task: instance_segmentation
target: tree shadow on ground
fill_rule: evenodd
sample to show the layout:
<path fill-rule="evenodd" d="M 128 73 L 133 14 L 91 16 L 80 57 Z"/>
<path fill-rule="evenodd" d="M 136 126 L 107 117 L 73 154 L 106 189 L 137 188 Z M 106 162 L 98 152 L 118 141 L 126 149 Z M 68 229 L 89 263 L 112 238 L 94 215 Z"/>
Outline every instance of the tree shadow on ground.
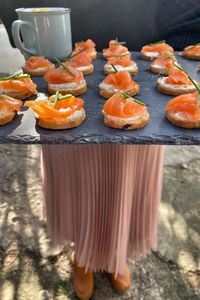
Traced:
<path fill-rule="evenodd" d="M 70 251 L 60 247 L 56 247 L 46 235 L 46 224 L 42 212 L 42 195 L 40 175 L 40 146 L 15 145 L 9 146 L 0 147 L 1 160 L 0 165 L 0 180 L 1 184 L 0 197 L 0 269 L 0 291 L 5 289 L 5 282 L 11 283 L 13 290 L 13 300 L 22 299 L 38 299 L 39 293 L 47 291 L 52 299 L 57 299 L 66 292 L 68 299 L 77 299 L 74 293 L 71 280 Z M 161 206 L 161 216 L 159 230 L 159 251 L 145 258 L 141 258 L 135 261 L 130 260 L 129 263 L 133 279 L 133 284 L 127 294 L 119 295 L 112 290 L 107 274 L 103 273 L 95 274 L 95 292 L 92 299 L 96 300 L 107 299 L 147 299 L 178 299 L 185 300 L 191 299 L 195 300 L 199 298 L 198 282 L 199 244 L 200 243 L 198 230 L 200 225 L 199 215 L 200 209 L 200 204 L 197 198 L 200 190 L 198 182 L 200 162 L 199 167 L 195 169 L 195 175 L 193 165 L 186 170 L 178 168 L 173 168 L 165 172 L 163 194 Z M 30 281 L 28 286 L 29 290 L 23 291 L 22 282 Z M 188 256 L 188 262 L 186 257 L 184 266 L 184 255 Z M 188 201 L 192 195 L 194 201 Z M 171 188 L 175 184 L 177 188 Z M 34 286 L 34 280 L 38 281 Z M 8 299 L 2 297 L 2 300 Z"/>

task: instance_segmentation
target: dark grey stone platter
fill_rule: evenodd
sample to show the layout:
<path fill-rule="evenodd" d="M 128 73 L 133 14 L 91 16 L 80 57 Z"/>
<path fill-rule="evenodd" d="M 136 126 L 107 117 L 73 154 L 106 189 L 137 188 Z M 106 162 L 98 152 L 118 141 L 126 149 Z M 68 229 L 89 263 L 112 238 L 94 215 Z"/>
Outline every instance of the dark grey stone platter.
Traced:
<path fill-rule="evenodd" d="M 134 144 L 169 144 L 178 145 L 183 144 L 185 145 L 200 144 L 200 129 L 182 129 L 174 126 L 166 119 L 164 107 L 172 97 L 160 94 L 156 90 L 155 86 L 158 75 L 152 73 L 148 70 L 150 62 L 142 60 L 139 53 L 133 52 L 132 57 L 138 64 L 139 68 L 139 72 L 133 79 L 141 84 L 141 92 L 136 98 L 146 103 L 150 114 L 150 120 L 145 128 L 133 131 L 126 131 L 104 127 L 103 116 L 101 112 L 105 100 L 99 96 L 98 84 L 104 79 L 103 68 L 105 62 L 100 53 L 98 60 L 94 61 L 95 71 L 93 74 L 85 76 L 88 87 L 88 91 L 85 95 L 81 96 L 85 101 L 85 108 L 87 116 L 86 120 L 78 127 L 73 129 L 53 131 L 40 128 L 35 123 L 35 119 L 32 113 L 31 109 L 24 107 L 21 113 L 9 124 L 0 127 L 0 143 L 41 144 L 72 144 L 101 143 Z M 188 71 L 193 78 L 200 81 L 200 73 L 197 72 L 198 61 L 187 60 L 177 55 L 176 55 L 183 68 Z M 38 84 L 38 91 L 47 94 L 47 85 L 42 77 L 33 77 L 34 82 Z"/>

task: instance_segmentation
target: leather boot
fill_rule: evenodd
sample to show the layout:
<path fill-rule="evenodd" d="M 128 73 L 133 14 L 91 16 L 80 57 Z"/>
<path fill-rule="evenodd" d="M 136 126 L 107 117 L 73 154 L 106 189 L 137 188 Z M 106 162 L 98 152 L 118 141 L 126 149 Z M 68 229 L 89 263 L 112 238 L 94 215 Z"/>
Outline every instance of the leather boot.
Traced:
<path fill-rule="evenodd" d="M 115 278 L 115 274 L 110 274 L 110 277 L 112 285 L 116 292 L 121 293 L 125 292 L 130 288 L 131 284 L 131 275 L 127 263 L 125 269 L 125 273 L 124 275 L 120 275 L 118 274 Z"/>
<path fill-rule="evenodd" d="M 79 267 L 76 260 L 75 262 L 74 260 L 73 269 L 73 279 L 74 289 L 76 293 L 77 296 L 82 300 L 86 300 L 90 299 L 93 294 L 94 284 L 93 273 L 89 271 L 85 272 L 85 268 L 83 267 Z"/>

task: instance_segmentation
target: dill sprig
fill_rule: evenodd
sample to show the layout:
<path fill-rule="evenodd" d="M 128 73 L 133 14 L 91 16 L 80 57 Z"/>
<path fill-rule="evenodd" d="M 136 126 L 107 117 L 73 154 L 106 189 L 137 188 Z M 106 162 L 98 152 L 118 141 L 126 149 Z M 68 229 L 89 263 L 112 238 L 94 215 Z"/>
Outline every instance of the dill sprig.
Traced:
<path fill-rule="evenodd" d="M 131 96 L 124 92 L 120 92 L 122 93 L 120 95 L 125 99 L 131 98 Z M 145 104 L 139 100 L 134 98 L 133 98 L 135 102 L 143 106 L 145 106 Z"/>
<path fill-rule="evenodd" d="M 154 43 L 150 43 L 147 45 L 151 46 L 163 43 L 165 43 L 165 40 L 162 40 Z"/>
<path fill-rule="evenodd" d="M 128 53 L 126 53 L 116 56 L 117 55 L 112 55 L 108 58 L 112 57 L 110 58 L 114 57 L 119 60 L 120 59 L 124 57 L 125 56 L 130 55 L 129 51 Z"/>
<path fill-rule="evenodd" d="M 196 107 L 196 111 L 198 111 L 200 103 L 200 84 L 197 84 L 191 77 L 188 72 L 185 71 L 181 66 L 176 63 L 174 63 L 174 66 L 178 68 L 178 69 L 182 71 L 187 75 L 189 79 L 195 87 L 196 88 L 198 93 Z"/>
<path fill-rule="evenodd" d="M 130 95 L 126 94 L 128 93 L 122 92 L 121 92 L 120 96 L 121 94 L 121 98 L 122 96 L 125 100 L 126 99 L 130 98 Z"/>
<path fill-rule="evenodd" d="M 78 55 L 88 49 L 88 47 L 85 47 L 79 51 L 74 53 L 74 54 L 69 57 L 63 60 L 68 61 L 72 61 L 74 57 Z"/>
<path fill-rule="evenodd" d="M 72 58 L 77 55 L 83 52 L 88 49 L 88 47 L 84 47 L 84 48 L 77 52 L 72 55 L 71 56 L 69 59 Z"/>
<path fill-rule="evenodd" d="M 124 41 L 120 42 L 117 37 L 115 40 L 116 45 L 117 44 L 118 45 L 125 45 L 127 43 Z"/>
<path fill-rule="evenodd" d="M 59 95 L 59 91 L 56 91 L 54 102 L 54 106 L 55 108 L 58 100 Z"/>
<path fill-rule="evenodd" d="M 58 101 L 64 100 L 72 97 L 72 94 L 69 94 L 65 95 L 61 97 L 58 98 Z"/>
<path fill-rule="evenodd" d="M 167 58 L 163 59 L 166 60 L 170 58 L 175 59 L 175 55 L 172 53 L 166 52 L 168 51 L 163 51 L 163 53 L 167 55 Z"/>
<path fill-rule="evenodd" d="M 15 73 L 9 76 L 0 78 L 0 81 L 12 80 L 16 80 L 26 78 L 30 78 L 30 75 L 21 73 L 22 72 L 18 73 L 20 72 L 16 73 Z"/>
<path fill-rule="evenodd" d="M 55 60 L 59 63 L 58 64 L 64 68 L 62 69 L 64 69 L 70 74 L 74 77 L 76 77 L 76 75 L 66 66 L 57 58 L 55 56 Z"/>
<path fill-rule="evenodd" d="M 118 71 L 116 67 L 114 66 L 116 65 L 111 64 L 112 68 L 114 69 L 114 73 L 117 73 Z"/>
<path fill-rule="evenodd" d="M 56 91 L 55 98 L 53 101 L 50 101 L 54 103 L 54 107 L 56 107 L 57 102 L 60 101 L 67 99 L 72 97 L 72 94 L 69 94 L 62 96 L 63 95 L 58 92 L 60 91 Z"/>

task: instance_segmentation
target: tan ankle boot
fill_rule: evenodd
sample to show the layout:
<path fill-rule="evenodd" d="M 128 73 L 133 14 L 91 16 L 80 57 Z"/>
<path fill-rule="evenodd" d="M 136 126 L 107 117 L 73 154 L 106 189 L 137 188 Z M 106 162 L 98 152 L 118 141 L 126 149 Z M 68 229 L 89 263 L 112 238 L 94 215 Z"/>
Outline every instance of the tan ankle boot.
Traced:
<path fill-rule="evenodd" d="M 74 261 L 73 270 L 73 278 L 74 288 L 77 296 L 82 300 L 86 300 L 90 299 L 93 294 L 94 285 L 94 281 L 92 272 L 88 271 L 85 274 L 85 268 L 83 267 L 79 267 L 76 261 Z"/>
<path fill-rule="evenodd" d="M 110 274 L 110 277 L 112 285 L 116 292 L 121 293 L 125 292 L 126 291 L 130 288 L 131 284 L 131 277 L 129 269 L 127 263 L 125 269 L 125 274 L 123 275 L 117 275 L 115 278 L 115 274 Z"/>

